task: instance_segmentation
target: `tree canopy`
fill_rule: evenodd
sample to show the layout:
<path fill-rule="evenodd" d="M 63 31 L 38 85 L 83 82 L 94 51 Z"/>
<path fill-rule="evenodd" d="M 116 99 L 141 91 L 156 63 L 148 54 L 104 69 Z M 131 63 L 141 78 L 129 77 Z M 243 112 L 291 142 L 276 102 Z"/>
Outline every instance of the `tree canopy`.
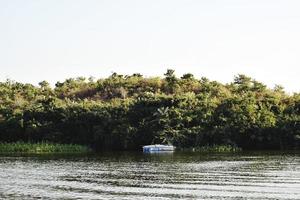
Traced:
<path fill-rule="evenodd" d="M 179 147 L 197 147 L 205 145 L 231 145 L 241 147 L 245 149 L 295 149 L 300 147 L 300 93 L 289 95 L 285 93 L 283 87 L 278 85 L 273 89 L 267 88 L 264 84 L 244 75 L 237 75 L 231 84 L 222 84 L 215 81 L 211 81 L 204 77 L 197 79 L 190 73 L 185 74 L 180 78 L 176 77 L 174 70 L 168 69 L 163 78 L 157 77 L 147 78 L 138 73 L 131 75 L 123 75 L 115 73 L 106 78 L 98 79 L 81 77 L 68 79 L 63 82 L 57 82 L 53 89 L 47 81 L 41 81 L 38 86 L 16 82 L 11 80 L 0 82 L 0 142 L 28 141 L 33 142 L 47 141 L 61 143 L 72 143 L 89 145 L 97 150 L 108 149 L 137 149 L 143 145 L 153 143 L 170 142 Z"/>

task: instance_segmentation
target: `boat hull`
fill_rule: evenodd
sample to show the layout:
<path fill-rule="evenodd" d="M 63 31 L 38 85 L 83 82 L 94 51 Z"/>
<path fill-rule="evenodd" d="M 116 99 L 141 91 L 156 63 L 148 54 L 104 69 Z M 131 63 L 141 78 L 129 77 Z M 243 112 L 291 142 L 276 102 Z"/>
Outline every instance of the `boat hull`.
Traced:
<path fill-rule="evenodd" d="M 143 152 L 171 152 L 175 150 L 175 147 L 171 145 L 148 145 L 143 147 Z"/>

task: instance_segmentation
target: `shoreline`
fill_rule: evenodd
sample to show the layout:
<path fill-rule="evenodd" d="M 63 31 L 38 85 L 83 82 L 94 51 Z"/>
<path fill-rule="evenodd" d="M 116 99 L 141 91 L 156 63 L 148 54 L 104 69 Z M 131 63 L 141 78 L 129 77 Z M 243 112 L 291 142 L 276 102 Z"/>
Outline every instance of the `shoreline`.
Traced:
<path fill-rule="evenodd" d="M 1 142 L 0 145 L 0 154 L 30 154 L 50 154 L 79 153 L 88 153 L 92 151 L 89 147 L 83 145 L 73 144 L 62 144 L 58 143 L 42 142 L 35 143 L 27 142 L 22 142 L 18 141 L 20 142 L 5 143 Z"/>

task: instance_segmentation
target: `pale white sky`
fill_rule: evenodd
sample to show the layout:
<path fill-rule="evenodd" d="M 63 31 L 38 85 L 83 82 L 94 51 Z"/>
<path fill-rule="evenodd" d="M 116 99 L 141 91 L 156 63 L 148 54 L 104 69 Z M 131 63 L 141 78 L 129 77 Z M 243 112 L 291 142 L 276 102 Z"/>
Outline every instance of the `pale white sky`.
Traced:
<path fill-rule="evenodd" d="M 179 76 L 188 72 L 192 73 L 197 77 L 205 76 L 212 80 L 223 82 L 231 82 L 236 74 L 243 73 L 267 84 L 272 87 L 276 84 L 281 84 L 290 92 L 300 92 L 300 1 L 296 0 L 42 0 L 0 0 L 0 80 L 3 81 L 8 78 L 18 81 L 36 84 L 42 80 L 47 80 L 52 83 L 71 77 L 84 76 L 105 77 L 114 72 L 126 74 L 141 73 L 147 76 L 162 76 L 167 68 L 175 69 Z"/>

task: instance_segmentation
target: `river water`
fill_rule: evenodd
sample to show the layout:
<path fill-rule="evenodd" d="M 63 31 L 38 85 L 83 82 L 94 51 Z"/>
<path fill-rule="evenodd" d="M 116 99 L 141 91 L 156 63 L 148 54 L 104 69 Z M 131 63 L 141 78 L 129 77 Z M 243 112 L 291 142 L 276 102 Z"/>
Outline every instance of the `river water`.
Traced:
<path fill-rule="evenodd" d="M 300 199 L 300 153 L 255 152 L 228 154 L 209 154 L 176 152 L 172 154 L 144 154 L 139 152 L 115 153 L 117 152 L 94 155 L 71 155 L 15 156 L 0 155 L 0 199 L 130 199 Z"/>

